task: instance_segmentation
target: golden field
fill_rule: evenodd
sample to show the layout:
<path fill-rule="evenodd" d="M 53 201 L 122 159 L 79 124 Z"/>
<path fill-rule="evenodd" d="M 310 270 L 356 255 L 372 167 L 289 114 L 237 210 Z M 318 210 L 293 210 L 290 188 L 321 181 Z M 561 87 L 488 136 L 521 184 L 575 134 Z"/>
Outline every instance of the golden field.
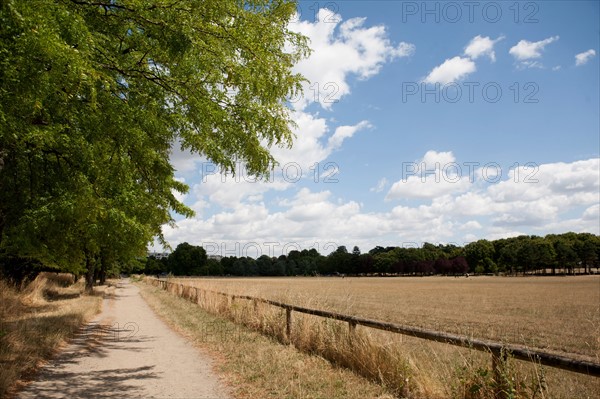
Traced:
<path fill-rule="evenodd" d="M 600 276 L 580 276 L 576 277 L 497 277 L 353 278 L 311 278 L 234 278 L 180 279 L 185 284 L 224 292 L 261 297 L 313 308 L 324 309 L 357 316 L 466 335 L 591 356 L 600 359 Z"/>
<path fill-rule="evenodd" d="M 172 281 L 216 291 L 260 297 L 313 308 L 329 310 L 374 319 L 409 325 L 557 351 L 579 354 L 600 361 L 600 276 L 579 276 L 575 277 L 509 277 L 341 278 L 337 277 L 279 278 L 222 278 L 172 279 Z M 410 367 L 410 378 L 413 389 L 421 393 L 416 397 L 484 397 L 459 394 L 465 388 L 475 386 L 480 375 L 484 385 L 489 376 L 485 373 L 490 361 L 489 354 L 380 331 L 358 326 L 358 330 L 369 340 L 369 347 L 374 348 L 374 343 L 388 350 Z M 521 391 L 530 393 L 514 397 L 593 398 L 600 394 L 600 379 L 517 361 L 511 361 L 510 378 L 520 380 Z M 298 342 L 312 352 L 311 339 L 307 338 L 323 320 L 315 316 L 295 315 L 295 325 L 306 325 Z M 244 307 L 239 313 L 251 313 L 253 309 Z M 271 309 L 275 314 L 281 310 Z"/>

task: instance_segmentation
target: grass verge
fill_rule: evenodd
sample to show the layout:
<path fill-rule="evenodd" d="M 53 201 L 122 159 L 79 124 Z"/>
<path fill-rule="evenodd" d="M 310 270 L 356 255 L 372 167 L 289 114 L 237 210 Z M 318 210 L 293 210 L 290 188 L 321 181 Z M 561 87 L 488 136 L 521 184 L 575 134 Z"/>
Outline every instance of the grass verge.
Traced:
<path fill-rule="evenodd" d="M 101 296 L 89 295 L 81 295 L 84 287 L 81 283 L 73 285 L 68 274 L 43 273 L 27 286 L 19 290 L 0 280 L 0 397 L 9 397 L 14 393 L 20 380 L 26 379 L 47 359 L 51 357 L 66 340 L 74 335 L 82 325 L 100 311 L 102 300 Z"/>
<path fill-rule="evenodd" d="M 242 325 L 208 313 L 188 301 L 146 284 L 138 284 L 143 297 L 159 316 L 174 328 L 182 333 L 200 347 L 211 352 L 216 357 L 219 369 L 225 376 L 236 398 L 340 398 L 358 399 L 371 398 L 390 399 L 394 397 L 391 391 L 378 384 L 368 381 L 346 369 L 334 367 L 331 363 L 319 356 L 313 356 L 297 351 L 293 346 L 280 344 L 276 339 L 267 337 Z"/>

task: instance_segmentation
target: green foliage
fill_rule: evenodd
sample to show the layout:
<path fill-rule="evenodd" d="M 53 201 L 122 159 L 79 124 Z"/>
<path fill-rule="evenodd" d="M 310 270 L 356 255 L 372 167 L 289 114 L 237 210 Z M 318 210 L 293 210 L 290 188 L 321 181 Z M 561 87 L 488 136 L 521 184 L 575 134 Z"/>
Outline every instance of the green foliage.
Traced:
<path fill-rule="evenodd" d="M 483 265 L 485 271 L 487 272 L 489 267 L 489 260 L 493 258 L 495 254 L 495 249 L 493 243 L 487 240 L 480 240 L 468 244 L 464 247 L 466 259 L 468 263 L 471 267 L 476 266 Z"/>
<path fill-rule="evenodd" d="M 256 260 L 248 257 L 226 257 L 217 262 L 208 261 L 201 271 L 195 273 L 201 275 L 272 276 L 319 275 L 386 275 L 425 276 L 434 274 L 459 276 L 469 272 L 479 274 L 547 273 L 549 269 L 553 271 L 575 272 L 575 267 L 579 268 L 578 272 L 591 273 L 600 268 L 600 237 L 586 233 L 567 233 L 558 235 L 549 235 L 545 237 L 523 236 L 491 241 L 481 240 L 468 244 L 463 248 L 453 245 L 436 245 L 425 243 L 421 248 L 411 247 L 375 247 L 367 253 L 361 254 L 358 247 L 353 247 L 352 252 L 348 252 L 346 246 L 340 246 L 326 256 L 319 254 L 316 249 L 298 251 L 293 249 L 287 256 L 282 255 L 275 259 L 264 254 Z M 149 258 L 147 265 L 158 262 Z M 587 262 L 580 261 L 580 256 L 587 257 Z"/>
<path fill-rule="evenodd" d="M 175 251 L 169 255 L 168 261 L 169 269 L 174 275 L 197 275 L 208 274 L 208 269 L 205 268 L 207 261 L 207 255 L 205 250 L 199 246 L 194 246 L 185 242 L 178 245 Z"/>
<path fill-rule="evenodd" d="M 204 156 L 232 172 L 239 160 L 246 164 L 250 172 L 265 177 L 275 162 L 268 150 L 271 145 L 289 146 L 292 142 L 291 119 L 285 100 L 298 92 L 303 78 L 291 72 L 292 66 L 309 52 L 304 37 L 287 30 L 287 23 L 295 11 L 295 3 L 287 1 L 185 0 L 178 1 L 114 0 L 2 0 L 0 10 L 0 248 L 8 255 L 31 258 L 66 271 L 91 273 L 97 264 L 105 271 L 143 254 L 147 245 L 156 235 L 162 240 L 161 225 L 173 222 L 172 212 L 191 217 L 192 211 L 177 200 L 174 193 L 185 193 L 188 187 L 175 180 L 169 157 L 176 144 Z"/>
<path fill-rule="evenodd" d="M 151 256 L 146 259 L 146 261 L 144 269 L 144 273 L 148 275 L 155 275 L 168 272 L 169 271 L 168 264 L 168 259 L 161 259 L 159 260 L 152 256 Z"/>

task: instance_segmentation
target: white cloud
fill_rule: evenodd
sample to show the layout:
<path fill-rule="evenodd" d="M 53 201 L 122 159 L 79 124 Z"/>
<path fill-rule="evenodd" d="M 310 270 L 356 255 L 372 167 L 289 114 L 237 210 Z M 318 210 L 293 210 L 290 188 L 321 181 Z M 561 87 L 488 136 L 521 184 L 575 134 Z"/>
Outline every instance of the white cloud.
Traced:
<path fill-rule="evenodd" d="M 471 220 L 458 227 L 460 230 L 464 230 L 469 231 L 482 229 L 482 225 L 477 221 L 475 220 Z"/>
<path fill-rule="evenodd" d="M 576 66 L 579 66 L 584 65 L 592 58 L 596 55 L 596 51 L 594 49 L 590 49 L 586 51 L 575 55 L 576 62 Z"/>
<path fill-rule="evenodd" d="M 465 47 L 464 54 L 474 60 L 482 56 L 488 56 L 492 62 L 495 62 L 495 58 L 494 45 L 498 42 L 504 39 L 504 36 L 500 36 L 498 39 L 493 40 L 488 37 L 483 37 L 478 35 L 472 39 L 469 44 Z"/>
<path fill-rule="evenodd" d="M 383 179 L 380 179 L 375 187 L 370 188 L 370 191 L 378 193 L 383 191 L 387 186 L 388 184 L 388 180 L 385 178 L 381 178 Z"/>
<path fill-rule="evenodd" d="M 544 69 L 544 65 L 540 62 L 536 60 L 537 61 L 525 60 L 527 61 L 523 61 L 518 64 L 519 69 L 530 68 Z"/>
<path fill-rule="evenodd" d="M 551 203 L 558 207 L 565 206 L 582 205 L 598 199 L 600 191 L 599 175 L 600 163 L 598 158 L 570 163 L 558 163 L 546 164 L 537 166 L 533 164 L 519 167 L 510 171 L 506 179 L 489 187 L 487 191 L 497 204 L 503 203 L 530 202 L 543 199 L 547 203 Z"/>
<path fill-rule="evenodd" d="M 218 243 L 220 249 L 240 254 L 246 246 L 257 244 L 264 253 L 276 247 L 276 257 L 286 248 L 316 248 L 325 253 L 331 252 L 337 245 L 358 246 L 366 250 L 378 245 L 400 245 L 410 242 L 455 242 L 459 244 L 481 238 L 493 239 L 523 234 L 543 234 L 570 231 L 585 231 L 600 234 L 600 158 L 564 163 L 533 164 L 499 172 L 495 175 L 487 174 L 487 182 L 480 168 L 471 177 L 465 169 L 452 171 L 447 165 L 463 165 L 450 151 L 429 151 L 414 163 L 409 178 L 394 183 L 387 194 L 388 199 L 413 199 L 378 212 L 367 212 L 362 204 L 355 201 L 338 198 L 329 190 L 313 190 L 280 180 L 270 183 L 223 183 L 218 175 L 209 176 L 207 182 L 195 185 L 186 200 L 199 214 L 194 218 L 178 222 L 179 228 L 165 227 L 165 236 L 172 246 L 184 241 L 197 244 Z M 263 194 L 279 189 L 283 199 L 266 203 Z M 389 185 L 387 179 L 381 179 L 372 191 L 380 192 Z"/>
<path fill-rule="evenodd" d="M 592 221 L 592 222 L 600 220 L 600 204 L 596 204 L 587 208 L 584 212 L 582 216 L 582 219 Z"/>
<path fill-rule="evenodd" d="M 531 42 L 527 40 L 521 40 L 514 46 L 510 48 L 509 53 L 517 60 L 523 62 L 541 58 L 542 52 L 547 45 L 559 40 L 559 36 L 555 36 L 539 41 L 535 42 Z M 539 65 L 534 63 L 532 64 L 526 64 L 523 66 L 533 67 Z"/>
<path fill-rule="evenodd" d="M 383 25 L 378 25 L 369 27 L 365 26 L 366 18 L 353 18 L 343 22 L 341 16 L 326 9 L 320 9 L 315 22 L 306 21 L 294 22 L 290 24 L 289 28 L 308 37 L 310 41 L 309 45 L 313 51 L 309 58 L 302 61 L 296 65 L 295 71 L 304 75 L 309 81 L 304 87 L 304 96 L 293 103 L 296 109 L 301 110 L 311 103 L 319 102 L 323 108 L 330 109 L 333 103 L 350 93 L 348 78 L 353 75 L 361 79 L 366 79 L 378 73 L 384 64 L 400 57 L 407 57 L 413 54 L 415 50 L 415 46 L 409 43 L 402 42 L 396 45 L 391 42 Z"/>
<path fill-rule="evenodd" d="M 295 176 L 296 170 L 279 168 L 273 174 L 273 178 L 268 181 L 256 181 L 254 177 L 246 174 L 242 167 L 235 176 L 217 173 L 205 176 L 200 183 L 192 185 L 192 191 L 195 197 L 201 204 L 207 202 L 225 208 L 233 209 L 239 204 L 245 201 L 256 202 L 258 198 L 268 191 L 283 191 L 289 188 L 295 180 Z"/>
<path fill-rule="evenodd" d="M 308 166 L 326 159 L 330 152 L 324 143 L 329 132 L 329 127 L 325 118 L 321 118 L 316 115 L 299 111 L 295 111 L 293 117 L 298 127 L 293 130 L 296 137 L 292 148 L 287 148 L 275 147 L 270 150 L 273 155 L 282 165 L 292 162 L 301 162 L 302 165 Z"/>
<path fill-rule="evenodd" d="M 361 203 L 341 200 L 328 190 L 312 191 L 306 187 L 298 189 L 292 197 L 278 201 L 276 210 L 249 197 L 229 209 L 205 216 L 179 222 L 179 228 L 165 227 L 165 235 L 172 245 L 185 241 L 196 244 L 209 244 L 211 250 L 230 255 L 243 253 L 245 247 L 258 247 L 262 252 L 278 256 L 287 248 L 317 248 L 323 253 L 329 253 L 339 245 L 358 246 L 365 251 L 377 245 L 406 245 L 411 242 L 455 242 L 459 244 L 481 238 L 494 239 L 523 234 L 545 234 L 553 232 L 584 231 L 600 234 L 599 176 L 600 158 L 569 163 L 553 163 L 540 165 L 537 169 L 519 168 L 503 175 L 499 183 L 480 185 L 475 182 L 467 187 L 467 192 L 442 189 L 440 195 L 418 204 L 404 204 L 379 212 L 366 212 Z M 457 162 L 451 152 L 432 152 L 421 159 Z M 538 182 L 525 183 L 535 177 Z"/>
<path fill-rule="evenodd" d="M 457 56 L 451 59 L 447 59 L 440 65 L 434 68 L 423 81 L 426 83 L 433 84 L 439 83 L 443 85 L 449 83 L 457 81 L 476 71 L 476 64 L 470 59 Z"/>
<path fill-rule="evenodd" d="M 420 162 L 424 164 L 425 168 L 421 167 L 420 175 L 423 175 L 427 169 L 431 169 L 432 166 L 438 164 L 441 166 L 447 165 L 456 161 L 455 157 L 451 151 L 445 152 L 439 152 L 432 150 L 426 152 Z"/>
<path fill-rule="evenodd" d="M 291 164 L 298 164 L 304 175 L 308 174 L 311 167 L 326 160 L 333 152 L 341 147 L 344 141 L 352 137 L 358 132 L 372 127 L 368 121 L 361 121 L 354 125 L 343 125 L 336 128 L 333 134 L 329 134 L 330 129 L 325 119 L 305 112 L 297 111 L 294 114 L 294 118 L 298 126 L 294 131 L 296 138 L 292 148 L 282 148 L 276 147 L 271 149 L 272 154 L 282 167 Z"/>
<path fill-rule="evenodd" d="M 446 60 L 441 64 L 433 68 L 422 81 L 429 84 L 442 84 L 442 85 L 461 80 L 470 74 L 476 71 L 476 65 L 474 61 L 482 56 L 487 56 L 492 62 L 496 61 L 494 47 L 496 43 L 504 39 L 504 35 L 493 40 L 486 36 L 477 35 L 468 43 L 464 50 L 465 57 L 457 56 Z"/>
<path fill-rule="evenodd" d="M 357 124 L 352 126 L 342 126 L 338 127 L 333 135 L 329 138 L 328 143 L 328 147 L 331 149 L 336 149 L 340 148 L 342 144 L 345 139 L 350 138 L 358 131 L 363 129 L 372 127 L 368 121 L 362 121 Z"/>
<path fill-rule="evenodd" d="M 310 114 L 302 112 L 296 112 L 296 118 L 298 125 L 296 142 L 292 148 L 272 148 L 271 152 L 279 164 L 275 167 L 269 180 L 258 180 L 253 176 L 248 175 L 243 165 L 237 165 L 237 172 L 235 176 L 221 173 L 215 168 L 204 168 L 210 173 L 204 173 L 201 182 L 193 185 L 193 193 L 198 198 L 227 209 L 233 209 L 239 204 L 246 201 L 255 202 L 262 200 L 264 194 L 271 191 L 286 191 L 310 176 L 320 181 L 334 182 L 340 170 L 333 161 L 325 162 L 331 154 L 342 146 L 344 141 L 350 138 L 359 131 L 372 127 L 366 120 L 353 125 L 339 126 L 333 134 L 328 136 L 328 129 L 325 119 L 317 118 Z"/>
<path fill-rule="evenodd" d="M 428 151 L 422 159 L 410 164 L 404 165 L 406 175 L 392 185 L 386 196 L 386 200 L 417 198 L 427 198 L 431 199 L 444 195 L 463 192 L 467 190 L 471 183 L 468 175 L 463 175 L 452 152 L 444 152 Z"/>
<path fill-rule="evenodd" d="M 178 140 L 173 146 L 169 159 L 175 170 L 178 175 L 187 174 L 196 170 L 197 164 L 207 160 L 200 155 L 189 152 L 191 151 L 181 149 L 181 144 Z"/>

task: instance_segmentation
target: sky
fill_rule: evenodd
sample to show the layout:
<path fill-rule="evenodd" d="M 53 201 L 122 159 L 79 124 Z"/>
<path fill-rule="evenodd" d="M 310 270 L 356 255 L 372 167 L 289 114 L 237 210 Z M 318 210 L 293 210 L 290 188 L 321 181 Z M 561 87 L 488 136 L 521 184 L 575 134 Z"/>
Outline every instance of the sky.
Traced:
<path fill-rule="evenodd" d="M 600 6 L 598 1 L 426 1 L 357 1 L 299 2 L 297 16 L 288 27 L 309 37 L 313 53 L 294 68 L 308 79 L 303 96 L 290 99 L 296 137 L 292 149 L 271 148 L 279 164 L 269 181 L 258 182 L 242 170 L 236 176 L 221 174 L 214 165 L 202 157 L 175 150 L 171 157 L 178 179 L 190 185 L 190 193 L 178 197 L 197 213 L 193 218 L 176 217 L 177 227 L 164 226 L 165 237 L 173 249 L 182 242 L 203 246 L 209 255 L 234 256 L 279 256 L 293 250 L 314 248 L 325 255 L 342 245 L 366 252 L 376 246 L 420 246 L 425 243 L 462 245 L 480 239 L 494 239 L 522 235 L 542 235 L 572 231 L 600 234 L 600 133 L 599 96 Z M 163 251 L 156 243 L 152 249 Z"/>

